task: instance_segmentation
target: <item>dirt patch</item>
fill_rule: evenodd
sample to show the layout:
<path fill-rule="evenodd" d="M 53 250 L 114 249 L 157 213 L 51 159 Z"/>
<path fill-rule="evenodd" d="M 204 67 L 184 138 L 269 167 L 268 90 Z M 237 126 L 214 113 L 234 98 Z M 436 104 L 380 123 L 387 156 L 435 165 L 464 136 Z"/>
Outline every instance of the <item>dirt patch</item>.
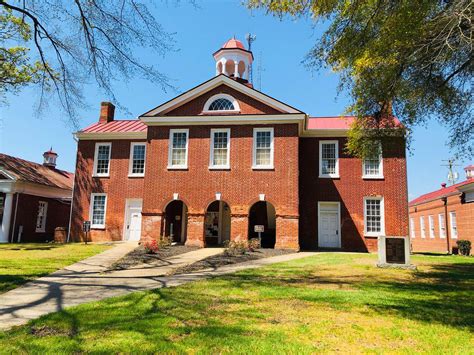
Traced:
<path fill-rule="evenodd" d="M 170 274 L 183 274 L 205 269 L 215 269 L 222 266 L 241 263 L 254 260 L 276 256 L 293 253 L 296 251 L 292 250 L 271 249 L 259 249 L 252 252 L 247 252 L 241 255 L 229 255 L 224 252 L 220 254 L 209 257 L 189 265 L 187 265 L 176 269 Z"/>
<path fill-rule="evenodd" d="M 113 264 L 109 269 L 109 271 L 118 270 L 122 270 L 130 268 L 132 266 L 144 263 L 158 266 L 167 265 L 166 259 L 171 257 L 193 251 L 199 249 L 196 247 L 192 247 L 181 245 L 176 245 L 161 249 L 155 254 L 148 254 L 142 246 L 140 246 L 135 249 Z"/>
<path fill-rule="evenodd" d="M 75 335 L 75 333 L 73 330 L 69 330 L 59 329 L 43 325 L 44 326 L 32 327 L 31 330 L 31 334 L 36 337 L 55 336 L 66 336 L 71 337 Z"/>

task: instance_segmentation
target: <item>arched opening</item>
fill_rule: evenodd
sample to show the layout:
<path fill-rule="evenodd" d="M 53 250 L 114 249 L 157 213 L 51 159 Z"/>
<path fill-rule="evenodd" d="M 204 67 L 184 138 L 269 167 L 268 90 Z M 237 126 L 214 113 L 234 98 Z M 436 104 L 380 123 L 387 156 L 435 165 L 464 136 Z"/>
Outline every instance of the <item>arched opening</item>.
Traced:
<path fill-rule="evenodd" d="M 260 232 L 261 242 L 261 248 L 274 248 L 276 240 L 276 215 L 274 206 L 270 203 L 266 201 L 259 201 L 254 204 L 250 209 L 249 214 L 249 226 L 248 235 L 249 239 L 255 238 L 259 238 L 259 232 L 255 230 L 262 230 L 263 227 L 263 232 Z"/>
<path fill-rule="evenodd" d="M 211 203 L 208 207 L 206 211 L 204 227 L 205 231 L 205 246 L 219 245 L 231 239 L 230 238 L 231 218 L 230 213 L 230 207 L 226 202 L 217 200 Z"/>
<path fill-rule="evenodd" d="M 222 74 L 223 67 L 222 62 L 219 61 L 217 64 L 217 70 L 218 74 Z"/>
<path fill-rule="evenodd" d="M 225 66 L 225 70 L 226 72 L 229 77 L 233 77 L 235 72 L 235 62 L 232 60 L 227 60 Z"/>
<path fill-rule="evenodd" d="M 245 65 L 244 61 L 240 61 L 238 64 L 238 70 L 239 76 L 240 78 L 244 78 L 244 73 L 246 69 L 246 65 Z"/>
<path fill-rule="evenodd" d="M 185 243 L 186 239 L 187 225 L 187 206 L 180 200 L 176 200 L 169 202 L 165 209 L 164 218 L 164 235 L 171 238 L 173 242 L 180 243 Z"/>

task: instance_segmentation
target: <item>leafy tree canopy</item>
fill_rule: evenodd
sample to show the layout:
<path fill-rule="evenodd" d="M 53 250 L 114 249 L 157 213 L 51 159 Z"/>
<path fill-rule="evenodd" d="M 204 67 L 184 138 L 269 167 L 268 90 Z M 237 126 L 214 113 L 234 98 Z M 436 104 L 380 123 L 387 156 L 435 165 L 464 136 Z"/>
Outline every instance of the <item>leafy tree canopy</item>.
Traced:
<path fill-rule="evenodd" d="M 141 77 L 158 84 L 165 90 L 171 87 L 168 78 L 154 67 L 146 64 L 135 55 L 137 48 L 148 48 L 160 57 L 174 48 L 173 35 L 165 32 L 149 10 L 150 1 L 124 0 L 0 0 L 0 100 L 5 103 L 7 93 L 16 93 L 25 86 L 34 84 L 40 87 L 39 112 L 53 99 L 57 99 L 69 122 L 77 129 L 78 124 L 77 109 L 85 106 L 82 89 L 92 78 L 110 99 L 117 102 L 112 87 L 114 80 L 128 80 L 135 77 Z"/>
<path fill-rule="evenodd" d="M 309 67 L 317 69 L 324 65 L 341 75 L 340 90 L 349 90 L 353 99 L 346 112 L 356 114 L 357 119 L 349 135 L 347 151 L 361 157 L 374 153 L 376 145 L 372 143 L 381 136 L 402 134 L 403 130 L 388 129 L 397 126 L 391 116 L 392 111 L 408 130 L 415 125 L 425 123 L 431 118 L 435 118 L 449 129 L 449 145 L 457 155 L 469 157 L 474 153 L 474 122 L 472 109 L 473 39 L 472 19 L 474 3 L 470 0 L 396 0 L 247 0 L 248 7 L 263 9 L 272 14 L 281 17 L 288 15 L 296 17 L 307 16 L 327 24 L 327 28 L 307 56 L 305 62 Z"/>

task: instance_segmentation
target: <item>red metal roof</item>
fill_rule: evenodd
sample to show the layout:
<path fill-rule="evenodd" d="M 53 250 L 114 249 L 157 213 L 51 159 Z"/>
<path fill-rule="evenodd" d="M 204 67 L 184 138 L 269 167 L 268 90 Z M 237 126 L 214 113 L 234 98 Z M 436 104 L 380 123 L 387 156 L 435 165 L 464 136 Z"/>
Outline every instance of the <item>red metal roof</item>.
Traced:
<path fill-rule="evenodd" d="M 238 40 L 234 38 L 233 38 L 224 43 L 224 44 L 221 48 L 233 49 L 235 48 L 244 49 L 245 51 L 245 48 L 241 41 Z"/>
<path fill-rule="evenodd" d="M 448 186 L 440 189 L 420 196 L 409 202 L 409 206 L 419 205 L 420 204 L 452 195 L 458 194 L 461 192 L 457 189 L 462 186 L 473 182 L 472 178 L 450 186 Z"/>
<path fill-rule="evenodd" d="M 354 122 L 355 118 L 354 116 L 336 116 L 332 117 L 308 117 L 307 129 L 349 129 L 351 124 Z"/>
<path fill-rule="evenodd" d="M 106 123 L 101 123 L 97 122 L 89 126 L 80 132 L 84 133 L 96 133 L 101 132 L 99 133 L 122 132 L 147 132 L 147 126 L 141 121 L 136 119 L 134 120 L 117 120 Z"/>

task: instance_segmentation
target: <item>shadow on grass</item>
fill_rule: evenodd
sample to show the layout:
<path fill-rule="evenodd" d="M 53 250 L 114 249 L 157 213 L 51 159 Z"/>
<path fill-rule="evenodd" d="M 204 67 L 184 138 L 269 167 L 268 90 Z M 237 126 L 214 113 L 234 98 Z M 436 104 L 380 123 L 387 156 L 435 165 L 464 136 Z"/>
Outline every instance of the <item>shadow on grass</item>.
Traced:
<path fill-rule="evenodd" d="M 0 250 L 9 251 L 14 251 L 33 250 L 38 250 L 45 251 L 55 249 L 64 246 L 64 244 L 40 243 L 36 243 L 38 244 L 6 244 L 1 246 Z"/>
<path fill-rule="evenodd" d="M 36 278 L 42 277 L 47 275 L 48 273 L 46 272 L 44 273 L 38 273 L 27 275 L 29 274 L 15 275 L 0 275 L 0 294 L 8 291 L 26 283 Z"/>

